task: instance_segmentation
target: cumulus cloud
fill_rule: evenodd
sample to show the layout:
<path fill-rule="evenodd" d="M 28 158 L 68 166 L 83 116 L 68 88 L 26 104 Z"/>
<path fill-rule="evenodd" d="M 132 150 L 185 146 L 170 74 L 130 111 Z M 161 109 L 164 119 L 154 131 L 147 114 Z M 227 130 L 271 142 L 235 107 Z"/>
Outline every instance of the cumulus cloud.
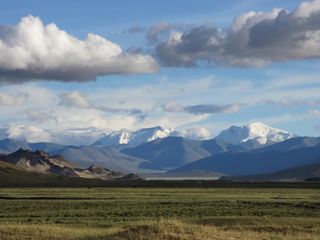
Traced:
<path fill-rule="evenodd" d="M 157 71 L 157 65 L 154 59 L 150 56 L 138 53 L 127 53 L 122 50 L 120 46 L 96 34 L 89 33 L 86 39 L 81 40 L 60 29 L 53 23 L 46 25 L 37 17 L 31 16 L 23 17 L 16 26 L 0 26 L 0 82 L 12 83 L 36 79 L 47 80 L 72 81 L 82 81 L 93 80 L 102 75 L 117 74 L 152 73 Z"/>
<path fill-rule="evenodd" d="M 7 138 L 33 142 L 39 142 L 43 141 L 46 142 L 51 140 L 50 135 L 48 132 L 40 128 L 33 126 L 31 126 L 19 125 L 10 124 L 1 128 L 0 129 L 0 138 L 2 139 Z"/>
<path fill-rule="evenodd" d="M 282 9 L 274 9 L 270 12 L 256 12 L 252 11 L 241 15 L 235 18 L 231 27 L 227 29 L 221 29 L 211 25 L 206 25 L 192 28 L 187 31 L 182 32 L 174 31 L 168 39 L 159 43 L 156 47 L 156 53 L 163 65 L 169 66 L 192 67 L 204 64 L 243 67 L 260 67 L 272 62 L 280 62 L 294 60 L 320 58 L 320 0 L 312 0 L 314 1 L 303 2 L 292 12 Z"/>
<path fill-rule="evenodd" d="M 239 111 L 241 106 L 242 105 L 237 103 L 235 104 L 218 105 L 214 104 L 203 104 L 187 106 L 183 106 L 179 104 L 175 103 L 167 103 L 161 106 L 163 110 L 163 111 L 170 112 L 179 112 L 188 113 L 196 115 L 209 114 L 230 113 L 234 113 Z"/>
<path fill-rule="evenodd" d="M 68 145 L 89 145 L 93 143 L 104 136 L 107 133 L 111 131 L 107 129 L 101 130 L 92 127 L 88 128 L 73 128 L 61 130 L 45 129 L 31 125 L 10 124 L 0 128 L 0 138 L 3 139 L 7 138 L 12 139 L 23 141 L 32 142 L 50 142 Z"/>
<path fill-rule="evenodd" d="M 19 106 L 23 104 L 27 101 L 28 97 L 28 94 L 24 93 L 19 94 L 15 95 L 10 94 L 2 92 L 0 92 L 0 107 L 8 107 Z"/>

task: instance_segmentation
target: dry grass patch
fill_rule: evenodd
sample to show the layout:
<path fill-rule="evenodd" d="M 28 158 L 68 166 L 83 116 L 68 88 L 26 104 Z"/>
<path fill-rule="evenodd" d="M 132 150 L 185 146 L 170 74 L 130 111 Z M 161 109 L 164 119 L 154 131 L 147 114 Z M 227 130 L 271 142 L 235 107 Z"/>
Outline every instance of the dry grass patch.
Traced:
<path fill-rule="evenodd" d="M 44 240 L 48 239 L 53 240 L 83 240 L 106 239 L 107 231 L 104 229 L 82 228 L 77 228 L 64 226 L 60 226 L 40 224 L 0 224 L 0 239 L 7 240 Z M 115 232 L 110 231 L 109 234 L 113 234 Z"/>
<path fill-rule="evenodd" d="M 129 226 L 124 228 L 124 230 L 108 236 L 107 240 L 148 240 L 152 239 L 157 240 L 236 240 L 240 239 L 245 240 L 254 240 L 258 239 L 271 240 L 319 240 L 319 232 L 317 233 L 296 232 L 292 233 L 272 231 L 256 231 L 245 229 L 226 229 L 219 227 L 186 223 L 175 220 L 162 220 L 159 222 L 147 222 Z"/>
<path fill-rule="evenodd" d="M 158 221 L 149 221 L 137 223 L 119 227 L 99 228 L 86 227 L 80 228 L 55 225 L 37 224 L 0 224 L 0 240 L 44 240 L 48 239 L 53 240 L 136 240 L 223 240 L 235 240 L 239 239 L 246 240 L 254 240 L 258 239 L 269 240 L 319 240 L 319 232 L 285 232 L 271 228 L 263 228 L 256 231 L 251 229 L 241 228 L 229 229 L 208 225 L 203 225 L 188 223 L 176 220 L 162 220 Z"/>

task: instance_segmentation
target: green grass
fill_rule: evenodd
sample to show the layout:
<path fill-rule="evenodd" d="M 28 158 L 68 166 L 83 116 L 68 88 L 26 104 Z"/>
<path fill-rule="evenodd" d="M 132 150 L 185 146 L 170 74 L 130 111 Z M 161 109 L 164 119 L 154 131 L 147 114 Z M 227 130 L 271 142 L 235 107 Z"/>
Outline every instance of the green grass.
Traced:
<path fill-rule="evenodd" d="M 280 188 L 185 188 L 181 189 L 173 188 L 21 188 L 13 189 L 2 188 L 0 192 L 0 239 L 143 239 L 146 234 L 155 235 L 154 239 L 240 239 L 293 239 L 319 239 L 320 233 L 320 189 Z"/>

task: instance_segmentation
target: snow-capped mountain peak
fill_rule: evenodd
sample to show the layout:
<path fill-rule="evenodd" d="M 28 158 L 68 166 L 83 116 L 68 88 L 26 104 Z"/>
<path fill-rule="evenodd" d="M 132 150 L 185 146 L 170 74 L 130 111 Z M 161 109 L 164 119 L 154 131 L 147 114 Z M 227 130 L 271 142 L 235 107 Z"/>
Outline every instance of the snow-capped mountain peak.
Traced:
<path fill-rule="evenodd" d="M 113 132 L 109 135 L 111 137 L 104 140 L 108 140 L 107 139 L 113 140 L 112 143 L 113 144 L 117 144 L 115 143 L 122 144 L 128 144 L 130 140 L 132 133 L 132 131 L 127 129 L 123 129 Z"/>
<path fill-rule="evenodd" d="M 173 129 L 165 128 L 158 126 L 157 127 L 149 128 L 145 128 L 135 131 L 124 129 L 117 131 L 115 131 L 101 139 L 94 144 L 96 146 L 107 146 L 126 145 L 135 146 L 148 142 L 152 141 L 159 138 L 163 138 L 171 136 L 176 136 L 177 134 Z"/>
<path fill-rule="evenodd" d="M 163 128 L 159 126 L 156 127 L 140 129 L 139 131 L 135 132 L 134 140 L 137 140 L 145 138 L 148 141 L 146 142 L 152 141 L 158 138 L 164 138 L 170 136 L 174 133 L 174 130 L 172 129 L 167 128 Z"/>
<path fill-rule="evenodd" d="M 100 139 L 92 145 L 99 146 L 112 146 L 117 145 L 128 144 L 130 140 L 132 133 L 132 131 L 127 129 L 122 129 L 120 130 L 114 131 L 104 137 Z"/>
<path fill-rule="evenodd" d="M 251 141 L 255 142 L 260 145 L 266 145 L 275 143 L 279 142 L 295 137 L 295 135 L 283 130 L 274 128 L 260 122 L 255 122 L 249 124 L 245 126 L 233 126 L 228 129 L 221 132 L 216 138 L 221 139 L 226 142 L 236 145 L 244 143 Z"/>

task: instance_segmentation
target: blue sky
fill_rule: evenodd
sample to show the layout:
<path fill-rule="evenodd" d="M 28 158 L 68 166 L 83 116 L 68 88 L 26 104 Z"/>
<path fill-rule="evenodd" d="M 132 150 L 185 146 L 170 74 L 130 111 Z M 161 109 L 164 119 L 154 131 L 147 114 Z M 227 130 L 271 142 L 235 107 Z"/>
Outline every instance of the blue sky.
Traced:
<path fill-rule="evenodd" d="M 0 22 L 2 26 L 13 26 L 11 35 L 4 30 L 0 30 L 0 37 L 10 48 L 16 43 L 29 53 L 21 57 L 9 51 L 7 59 L 0 59 L 0 73 L 4 79 L 0 87 L 0 137 L 30 135 L 31 140 L 51 140 L 62 132 L 87 131 L 94 135 L 120 128 L 135 129 L 160 125 L 180 130 L 191 129 L 201 132 L 208 131 L 202 137 L 212 137 L 231 125 L 241 125 L 259 121 L 301 135 L 319 136 L 320 99 L 319 95 L 320 87 L 320 48 L 316 44 L 320 30 L 320 26 L 316 22 L 312 32 L 304 26 L 297 32 L 274 33 L 279 26 L 295 26 L 296 22 L 290 19 L 305 19 L 314 25 L 313 19 L 319 15 L 320 0 L 308 1 L 309 5 L 303 6 L 301 0 L 229 0 L 221 1 L 201 0 L 149 1 L 145 0 L 135 1 L 124 0 L 110 1 L 9 1 L 3 0 L 0 12 Z M 36 47 L 41 38 L 37 38 L 39 22 L 45 27 L 53 22 L 60 32 L 53 30 L 42 38 L 52 41 L 57 50 L 49 51 L 42 42 Z M 99 36 L 105 40 L 95 38 L 84 48 L 94 57 L 83 56 L 83 66 L 73 57 L 86 42 L 88 32 Z M 258 35 L 251 40 L 255 47 L 239 49 L 237 44 L 242 41 L 240 31 L 252 38 L 255 33 L 252 29 L 256 29 Z M 75 46 L 63 43 L 62 31 L 82 42 Z M 262 20 L 274 25 L 263 40 L 259 38 L 267 30 L 260 30 Z M 235 30 L 235 18 L 244 14 L 247 20 L 239 30 Z M 119 63 L 103 59 L 110 49 L 118 56 Z M 283 25 L 278 26 L 276 19 L 280 19 L 281 11 L 273 8 L 284 9 Z M 30 76 L 25 78 L 15 73 L 17 67 Z M 302 34 L 306 38 L 305 42 L 291 42 Z M 156 41 L 148 39 L 151 29 L 155 30 Z M 63 46 L 78 47 L 71 55 Z M 180 43 L 169 42 L 176 32 Z M 210 41 L 207 50 L 199 41 Z M 116 44 L 119 48 L 110 47 L 104 40 Z M 53 62 L 59 53 L 61 63 Z M 250 10 L 256 12 L 248 18 Z M 21 61 L 28 56 L 27 64 Z M 314 37 L 314 42 L 305 36 Z M 28 18 L 22 25 L 23 17 Z"/>

